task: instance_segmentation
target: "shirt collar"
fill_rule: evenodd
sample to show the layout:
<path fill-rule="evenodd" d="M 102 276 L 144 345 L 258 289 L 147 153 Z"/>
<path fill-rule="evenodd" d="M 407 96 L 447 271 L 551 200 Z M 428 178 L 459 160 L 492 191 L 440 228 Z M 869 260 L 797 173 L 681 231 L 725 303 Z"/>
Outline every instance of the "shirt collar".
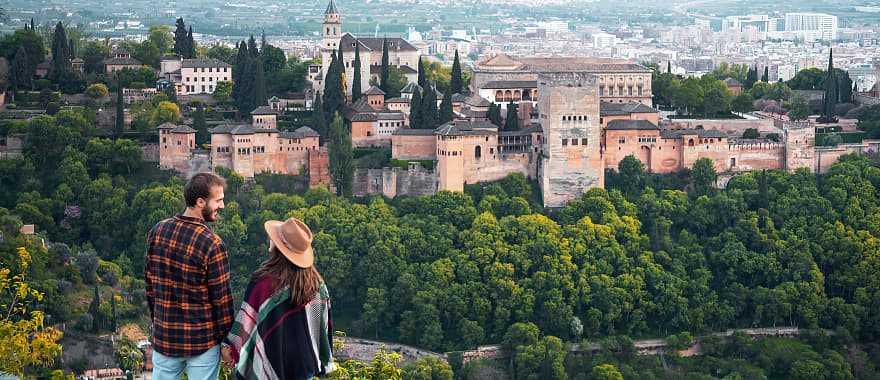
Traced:
<path fill-rule="evenodd" d="M 198 217 L 193 217 L 187 216 L 181 213 L 176 215 L 175 218 L 182 221 L 198 224 L 204 224 L 205 222 L 206 221 L 202 218 Z"/>

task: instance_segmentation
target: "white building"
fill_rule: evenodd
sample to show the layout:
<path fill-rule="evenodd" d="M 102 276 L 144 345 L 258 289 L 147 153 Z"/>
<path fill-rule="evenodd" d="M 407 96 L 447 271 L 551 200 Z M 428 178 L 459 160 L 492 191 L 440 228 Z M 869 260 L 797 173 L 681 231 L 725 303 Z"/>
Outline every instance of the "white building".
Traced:
<path fill-rule="evenodd" d="M 804 40 L 808 40 L 812 37 L 825 40 L 833 40 L 837 38 L 838 28 L 838 20 L 837 16 L 827 14 L 815 13 L 789 13 L 785 15 L 785 32 L 797 32 L 804 35 Z"/>
<path fill-rule="evenodd" d="M 601 32 L 592 34 L 592 42 L 594 48 L 602 48 L 611 47 L 615 46 L 616 42 L 616 36 L 608 33 Z"/>
<path fill-rule="evenodd" d="M 862 92 L 869 91 L 873 88 L 877 81 L 877 68 L 875 68 L 873 64 L 867 63 L 850 66 L 847 70 L 850 77 L 855 84 L 856 90 Z"/>
<path fill-rule="evenodd" d="M 213 93 L 217 84 L 222 81 L 232 81 L 232 66 L 220 60 L 206 58 L 188 59 L 182 59 L 176 56 L 163 57 L 160 63 L 161 73 L 165 78 L 174 83 L 177 94 L 186 95 L 206 93 Z"/>
<path fill-rule="evenodd" d="M 741 32 L 745 30 L 745 28 L 750 26 L 754 27 L 761 32 L 777 31 L 777 19 L 768 17 L 767 15 L 747 15 L 743 16 L 729 16 L 724 18 L 722 24 L 722 32 L 732 31 Z"/>

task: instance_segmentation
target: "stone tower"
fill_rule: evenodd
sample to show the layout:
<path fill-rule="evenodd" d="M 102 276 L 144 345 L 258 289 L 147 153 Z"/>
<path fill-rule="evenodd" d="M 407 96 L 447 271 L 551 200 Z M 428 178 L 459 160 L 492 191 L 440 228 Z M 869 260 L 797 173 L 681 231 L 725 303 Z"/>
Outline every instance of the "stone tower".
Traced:
<path fill-rule="evenodd" d="M 812 173 L 817 171 L 815 144 L 815 128 L 808 123 L 785 123 L 783 127 L 784 131 L 785 159 L 785 170 L 792 172 L 802 167 L 808 168 Z"/>
<path fill-rule="evenodd" d="M 322 50 L 331 52 L 339 47 L 338 45 L 342 34 L 341 19 L 334 0 L 330 0 L 330 1 L 324 13 L 324 20 L 322 24 Z"/>
<path fill-rule="evenodd" d="M 545 207 L 562 207 L 568 202 L 580 196 L 591 187 L 604 187 L 604 163 L 600 139 L 602 134 L 599 118 L 599 99 L 596 77 L 585 72 L 545 72 L 538 74 L 539 118 L 543 132 L 542 149 L 543 153 L 539 174 Z"/>

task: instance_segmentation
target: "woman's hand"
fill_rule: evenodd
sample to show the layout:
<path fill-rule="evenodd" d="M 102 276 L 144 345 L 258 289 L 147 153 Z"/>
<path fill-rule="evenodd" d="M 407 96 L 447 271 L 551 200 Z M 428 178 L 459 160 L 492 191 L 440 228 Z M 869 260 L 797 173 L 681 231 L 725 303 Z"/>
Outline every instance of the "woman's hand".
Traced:
<path fill-rule="evenodd" d="M 231 352 L 231 348 L 227 345 L 222 345 L 221 348 L 221 360 L 223 364 L 224 365 L 231 368 L 235 364 L 232 358 Z"/>

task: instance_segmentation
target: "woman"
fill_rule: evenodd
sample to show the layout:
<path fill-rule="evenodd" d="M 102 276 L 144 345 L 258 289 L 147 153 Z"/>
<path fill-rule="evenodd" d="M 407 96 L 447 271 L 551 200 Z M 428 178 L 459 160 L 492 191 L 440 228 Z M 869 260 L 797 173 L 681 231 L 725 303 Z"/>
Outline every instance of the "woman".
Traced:
<path fill-rule="evenodd" d="M 334 368 L 331 349 L 332 342 L 329 293 L 320 275 L 313 265 L 312 234 L 309 228 L 298 219 L 291 218 L 284 222 L 267 220 L 264 227 L 269 238 L 269 257 L 254 274 L 250 283 L 232 329 L 224 342 L 222 351 L 224 362 L 234 365 L 235 377 L 241 379 L 308 379 L 326 374 Z"/>

